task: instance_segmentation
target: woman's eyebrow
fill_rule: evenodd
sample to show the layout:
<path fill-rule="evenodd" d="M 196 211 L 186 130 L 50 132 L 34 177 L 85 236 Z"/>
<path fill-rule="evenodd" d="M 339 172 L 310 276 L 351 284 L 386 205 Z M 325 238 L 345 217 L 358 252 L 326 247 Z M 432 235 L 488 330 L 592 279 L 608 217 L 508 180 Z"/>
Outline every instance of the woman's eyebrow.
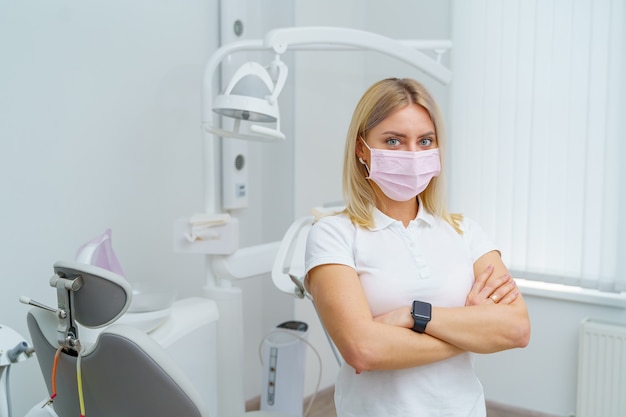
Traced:
<path fill-rule="evenodd" d="M 405 138 L 408 136 L 406 134 L 394 131 L 386 131 L 381 133 L 383 134 L 381 135 L 392 135 Z M 418 136 L 418 138 L 422 138 L 428 136 L 435 136 L 435 132 L 431 131 L 429 131 Z"/>
<path fill-rule="evenodd" d="M 407 135 L 403 133 L 392 131 L 386 131 L 381 133 L 383 134 L 381 135 L 392 135 L 402 137 L 406 137 Z"/>

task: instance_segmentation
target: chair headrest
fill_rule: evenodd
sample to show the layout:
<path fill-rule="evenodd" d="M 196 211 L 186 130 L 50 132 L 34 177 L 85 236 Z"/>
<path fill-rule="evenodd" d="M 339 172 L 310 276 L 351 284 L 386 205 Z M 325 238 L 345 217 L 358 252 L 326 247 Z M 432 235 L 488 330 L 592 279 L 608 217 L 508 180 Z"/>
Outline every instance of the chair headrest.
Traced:
<path fill-rule="evenodd" d="M 72 315 L 75 321 L 88 328 L 100 328 L 112 323 L 125 313 L 129 307 L 132 299 L 132 287 L 123 277 L 111 271 L 92 265 L 68 261 L 59 261 L 54 264 L 55 274 L 62 278 L 71 279 L 82 277 L 82 286 L 77 290 L 72 292 Z"/>

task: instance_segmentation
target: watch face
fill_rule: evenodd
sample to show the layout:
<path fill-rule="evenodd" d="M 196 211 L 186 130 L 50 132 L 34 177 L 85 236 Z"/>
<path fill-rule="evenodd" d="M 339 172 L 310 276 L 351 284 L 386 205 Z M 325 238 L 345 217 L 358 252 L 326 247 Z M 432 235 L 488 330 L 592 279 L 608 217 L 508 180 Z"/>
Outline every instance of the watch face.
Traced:
<path fill-rule="evenodd" d="M 431 316 L 431 306 L 429 303 L 414 301 L 413 304 L 412 313 L 413 317 L 421 319 L 430 320 Z"/>

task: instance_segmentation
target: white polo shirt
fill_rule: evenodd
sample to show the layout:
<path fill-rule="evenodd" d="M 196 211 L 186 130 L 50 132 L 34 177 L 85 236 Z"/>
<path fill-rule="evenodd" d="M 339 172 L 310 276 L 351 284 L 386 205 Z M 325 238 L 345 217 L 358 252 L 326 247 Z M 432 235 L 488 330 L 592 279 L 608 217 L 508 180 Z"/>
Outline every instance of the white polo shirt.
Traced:
<path fill-rule="evenodd" d="M 402 223 L 375 209 L 375 229 L 369 230 L 355 226 L 345 214 L 323 217 L 310 230 L 307 241 L 305 263 L 307 273 L 314 267 L 325 264 L 342 264 L 352 267 L 357 271 L 373 316 L 410 304 L 415 300 L 425 301 L 439 307 L 451 307 L 464 306 L 466 297 L 474 281 L 473 264 L 479 257 L 495 248 L 480 227 L 470 219 L 465 218 L 461 225 L 464 235 L 459 235 L 447 222 L 426 212 L 421 204 L 417 217 L 405 228 Z M 486 414 L 482 387 L 474 373 L 470 352 L 446 360 L 423 366 L 401 370 L 364 372 L 358 375 L 353 368 L 346 364 L 340 369 L 335 388 L 335 403 L 339 417 L 409 417 L 484 417 Z"/>

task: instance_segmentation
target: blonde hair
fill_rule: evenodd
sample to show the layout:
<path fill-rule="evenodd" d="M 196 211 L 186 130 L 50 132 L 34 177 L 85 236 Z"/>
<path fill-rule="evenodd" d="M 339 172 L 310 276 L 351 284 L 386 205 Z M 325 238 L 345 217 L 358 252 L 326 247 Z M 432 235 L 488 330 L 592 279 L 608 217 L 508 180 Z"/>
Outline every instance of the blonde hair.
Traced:
<path fill-rule="evenodd" d="M 374 191 L 370 183 L 366 178 L 367 174 L 366 168 L 358 160 L 356 153 L 356 144 L 359 136 L 366 137 L 369 131 L 393 113 L 400 109 L 412 104 L 420 105 L 426 109 L 434 125 L 441 161 L 441 174 L 433 178 L 427 187 L 419 196 L 426 210 L 448 222 L 458 233 L 463 234 L 460 228 L 461 214 L 449 214 L 446 204 L 444 176 L 445 170 L 445 148 L 446 144 L 444 124 L 440 110 L 435 100 L 423 85 L 412 79 L 389 78 L 377 82 L 366 91 L 356 106 L 347 134 L 345 148 L 343 172 L 343 193 L 346 206 L 344 211 L 355 225 L 367 228 L 374 227 L 373 209 L 376 201 Z"/>

